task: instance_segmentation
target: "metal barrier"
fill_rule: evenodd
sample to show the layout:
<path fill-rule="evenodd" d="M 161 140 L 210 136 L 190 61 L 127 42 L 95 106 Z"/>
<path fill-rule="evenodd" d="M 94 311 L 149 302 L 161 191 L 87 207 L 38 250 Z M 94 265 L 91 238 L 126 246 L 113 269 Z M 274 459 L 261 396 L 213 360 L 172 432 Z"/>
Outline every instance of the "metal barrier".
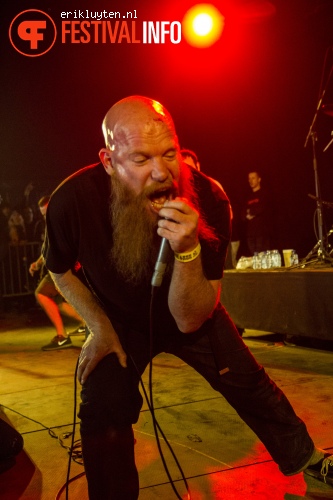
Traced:
<path fill-rule="evenodd" d="M 36 277 L 32 277 L 29 273 L 29 268 L 31 263 L 37 260 L 41 253 L 41 242 L 24 242 L 16 245 L 12 244 L 8 244 L 8 252 L 0 263 L 0 294 L 3 298 L 8 297 L 21 296 L 33 294 L 37 284 Z"/>

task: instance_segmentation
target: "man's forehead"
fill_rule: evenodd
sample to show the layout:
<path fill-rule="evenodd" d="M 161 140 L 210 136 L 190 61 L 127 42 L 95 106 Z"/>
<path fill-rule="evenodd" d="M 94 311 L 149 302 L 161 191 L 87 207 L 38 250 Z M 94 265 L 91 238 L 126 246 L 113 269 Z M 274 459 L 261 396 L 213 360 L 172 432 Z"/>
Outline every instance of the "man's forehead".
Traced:
<path fill-rule="evenodd" d="M 157 143 L 161 141 L 168 141 L 173 144 L 176 144 L 177 140 L 174 131 L 164 122 L 160 120 L 147 120 L 149 121 L 128 124 L 120 125 L 114 128 L 114 140 L 116 144 L 129 146 L 128 145 L 134 146 L 147 145 Z"/>

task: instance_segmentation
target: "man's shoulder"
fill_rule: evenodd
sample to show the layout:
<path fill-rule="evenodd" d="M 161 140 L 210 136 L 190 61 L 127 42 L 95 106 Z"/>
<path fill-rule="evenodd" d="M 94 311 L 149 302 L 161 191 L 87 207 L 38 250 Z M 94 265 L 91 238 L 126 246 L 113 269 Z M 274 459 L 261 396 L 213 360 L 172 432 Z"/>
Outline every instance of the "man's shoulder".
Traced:
<path fill-rule="evenodd" d="M 54 218 L 55 213 L 62 214 L 72 214 L 79 209 L 81 213 L 92 212 L 98 209 L 102 204 L 105 205 L 109 197 L 109 189 L 110 183 L 106 181 L 109 177 L 101 163 L 97 163 L 83 168 L 75 172 L 61 182 L 52 194 L 47 211 L 48 214 L 52 213 Z"/>
<path fill-rule="evenodd" d="M 260 189 L 255 193 L 260 200 L 269 199 L 270 195 L 269 190 L 265 187 L 260 187 Z"/>
<path fill-rule="evenodd" d="M 101 163 L 97 163 L 85 167 L 75 172 L 66 178 L 60 183 L 52 194 L 51 200 L 55 198 L 70 197 L 70 196 L 77 197 L 81 195 L 83 196 L 87 196 L 91 193 L 95 192 L 96 190 L 102 194 L 103 189 L 107 189 L 108 183 L 106 182 L 108 176 L 102 164 Z"/>
<path fill-rule="evenodd" d="M 199 196 L 213 196 L 220 200 L 229 202 L 229 199 L 225 191 L 220 183 L 215 179 L 207 175 L 200 171 L 194 171 L 193 175 L 194 179 L 194 183 L 198 192 Z"/>
<path fill-rule="evenodd" d="M 102 176 L 105 177 L 105 172 L 103 167 L 101 163 L 96 163 L 82 168 L 76 171 L 61 182 L 56 189 L 55 192 L 66 187 L 72 187 L 73 184 L 78 184 L 83 181 L 83 182 L 93 177 L 97 178 Z"/>

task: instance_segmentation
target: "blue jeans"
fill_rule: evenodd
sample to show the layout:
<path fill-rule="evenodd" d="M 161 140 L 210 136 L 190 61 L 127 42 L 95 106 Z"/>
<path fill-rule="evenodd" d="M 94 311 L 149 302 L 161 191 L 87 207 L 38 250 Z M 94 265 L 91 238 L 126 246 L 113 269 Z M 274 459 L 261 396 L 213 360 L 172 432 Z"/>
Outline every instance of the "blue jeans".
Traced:
<path fill-rule="evenodd" d="M 163 351 L 177 356 L 196 370 L 226 399 L 244 421 L 255 433 L 263 443 L 283 474 L 290 475 L 296 473 L 307 464 L 314 450 L 314 444 L 308 433 L 304 422 L 297 416 L 285 395 L 268 376 L 263 367 L 258 364 L 243 341 L 236 328 L 223 307 L 219 306 L 213 315 L 198 332 L 189 335 L 177 334 L 169 334 L 161 328 L 154 342 L 154 355 Z M 120 335 L 129 356 L 128 368 L 124 369 L 119 364 L 115 355 L 111 354 L 102 360 L 88 379 L 81 393 L 82 401 L 80 410 L 82 446 L 91 500 L 96 498 L 132 500 L 138 497 L 138 483 L 133 450 L 134 442 L 131 438 L 131 424 L 137 422 L 142 402 L 138 386 L 139 374 L 143 373 L 149 362 L 149 339 L 147 335 L 131 331 L 122 331 Z M 107 456 L 115 455 L 108 467 L 118 466 L 117 479 L 121 483 L 110 486 L 110 474 L 103 480 L 102 464 L 96 465 L 98 460 L 103 454 L 103 463 L 107 463 Z M 128 446 L 128 451 L 124 455 L 124 462 L 122 467 L 119 462 L 119 446 Z M 133 483 L 133 489 L 126 494 L 123 489 Z M 123 433 L 119 441 L 114 440 L 118 430 Z M 105 438 L 112 428 L 112 439 Z M 116 332 L 120 332 L 121 326 L 117 325 Z M 99 491 L 95 496 L 96 487 Z"/>

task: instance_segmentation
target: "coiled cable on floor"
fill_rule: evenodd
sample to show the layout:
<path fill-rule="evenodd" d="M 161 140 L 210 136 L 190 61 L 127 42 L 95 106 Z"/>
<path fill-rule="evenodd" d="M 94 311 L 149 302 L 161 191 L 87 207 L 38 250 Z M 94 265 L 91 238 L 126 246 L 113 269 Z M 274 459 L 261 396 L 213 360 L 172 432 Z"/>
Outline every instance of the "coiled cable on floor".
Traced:
<path fill-rule="evenodd" d="M 74 477 L 69 480 L 70 470 L 71 459 L 72 460 L 81 465 L 83 465 L 82 458 L 82 454 L 79 448 L 80 444 L 80 440 L 74 441 L 75 432 L 76 400 L 77 386 L 75 381 L 75 385 L 74 395 L 75 399 L 74 406 L 74 410 L 73 431 L 62 435 L 57 435 L 52 428 L 46 426 L 42 423 L 23 414 L 17 411 L 2 404 L 0 406 L 25 418 L 39 425 L 45 429 L 53 439 L 57 439 L 59 443 L 63 448 L 67 450 L 69 457 L 66 482 L 60 489 L 56 495 L 55 500 L 59 500 L 61 494 L 66 487 L 66 500 L 68 500 L 68 485 L 75 480 L 85 475 L 85 472 L 83 472 Z M 70 446 L 65 445 L 63 439 L 72 436 L 71 442 Z M 77 375 L 78 361 L 77 363 L 75 373 L 75 380 Z"/>

